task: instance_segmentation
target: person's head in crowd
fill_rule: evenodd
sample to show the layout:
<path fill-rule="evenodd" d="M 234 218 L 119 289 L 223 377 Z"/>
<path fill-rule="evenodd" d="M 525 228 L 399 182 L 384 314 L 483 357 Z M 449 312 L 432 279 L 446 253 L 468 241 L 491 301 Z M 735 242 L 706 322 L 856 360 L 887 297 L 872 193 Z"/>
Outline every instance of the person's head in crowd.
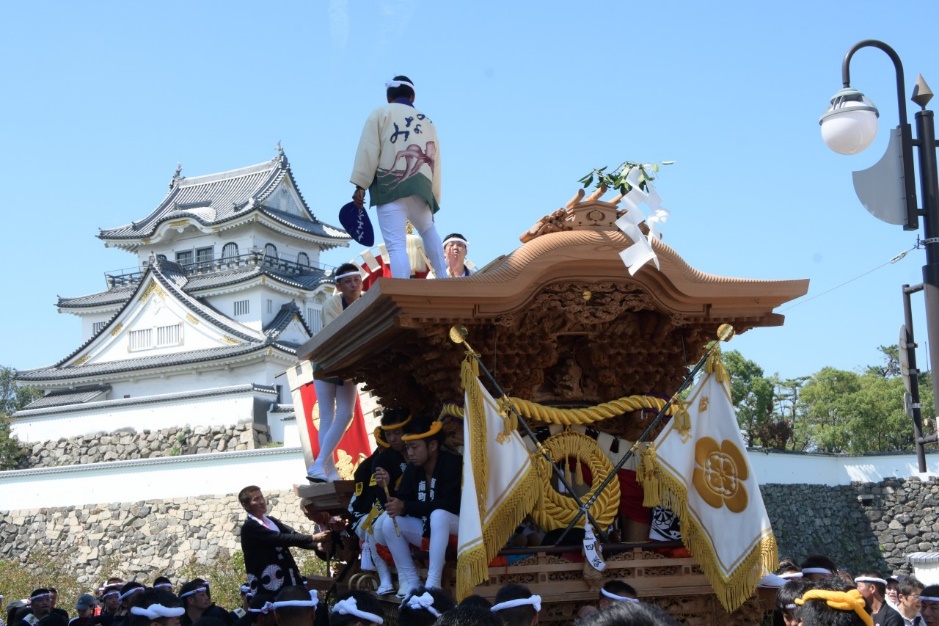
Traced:
<path fill-rule="evenodd" d="M 415 626 L 432 626 L 440 616 L 454 607 L 456 603 L 447 593 L 440 589 L 420 586 L 409 593 L 399 605 L 398 614 L 398 623 L 402 625 Z"/>
<path fill-rule="evenodd" d="M 816 582 L 794 601 L 801 609 L 801 618 L 803 626 L 873 626 L 873 621 L 866 609 L 866 604 L 856 587 L 836 577 L 831 577 Z"/>
<path fill-rule="evenodd" d="M 24 618 L 32 614 L 32 609 L 24 600 L 14 600 L 9 603 L 8 608 L 8 615 L 7 624 L 14 625 L 18 624 Z"/>
<path fill-rule="evenodd" d="M 805 590 L 812 586 L 811 582 L 800 579 L 788 580 L 777 592 L 776 599 L 776 609 L 780 616 L 785 626 L 801 626 L 801 607 L 796 603 L 796 599 L 802 596 Z"/>
<path fill-rule="evenodd" d="M 158 589 L 166 591 L 173 592 L 173 586 L 172 582 L 168 577 L 164 576 L 159 576 L 154 580 L 153 587 L 154 589 Z"/>
<path fill-rule="evenodd" d="M 928 585 L 922 590 L 920 598 L 921 604 L 920 612 L 926 625 L 927 626 L 939 626 L 939 585 Z"/>
<path fill-rule="evenodd" d="M 404 426 L 402 438 L 405 444 L 406 455 L 410 463 L 416 467 L 432 466 L 436 463 L 442 439 L 442 423 L 427 415 L 416 415 L 409 423 Z"/>
<path fill-rule="evenodd" d="M 898 591 L 898 610 L 902 615 L 908 619 L 913 619 L 920 612 L 921 606 L 921 594 L 925 587 L 919 580 L 911 576 L 904 576 L 899 578 Z"/>
<path fill-rule="evenodd" d="M 134 596 L 144 591 L 145 587 L 141 583 L 134 581 L 129 581 L 122 586 L 120 591 L 119 600 L 121 604 L 121 608 L 125 611 L 131 607 Z"/>
<path fill-rule="evenodd" d="M 367 591 L 353 590 L 340 595 L 330 611 L 329 620 L 329 626 L 380 626 L 384 621 L 384 610 L 377 597 Z"/>
<path fill-rule="evenodd" d="M 679 622 L 657 607 L 649 604 L 642 603 L 614 602 L 606 608 L 593 612 L 577 620 L 573 626 L 680 626 Z"/>
<path fill-rule="evenodd" d="M 257 592 L 251 599 L 246 613 L 251 616 L 251 620 L 254 626 L 274 626 L 276 622 L 274 614 L 273 603 L 275 599 L 273 595 L 263 592 Z"/>
<path fill-rule="evenodd" d="M 476 605 L 465 605 L 461 604 L 443 614 L 435 623 L 435 626 L 503 626 L 503 622 L 498 616 L 487 609 Z"/>
<path fill-rule="evenodd" d="M 519 584 L 510 583 L 500 588 L 495 596 L 493 604 L 490 610 L 498 615 L 505 626 L 533 626 L 538 623 L 538 618 L 541 608 L 541 597 L 532 593 L 527 587 Z"/>
<path fill-rule="evenodd" d="M 399 98 L 405 98 L 413 102 L 415 98 L 415 92 L 412 87 L 413 83 L 409 78 L 403 75 L 397 75 L 391 81 L 395 83 L 408 83 L 406 84 L 398 84 L 395 86 L 390 86 L 386 87 L 386 94 L 387 100 L 390 104 Z"/>
<path fill-rule="evenodd" d="M 238 498 L 241 505 L 247 513 L 262 520 L 267 511 L 267 503 L 260 488 L 255 485 L 250 485 L 243 488 L 239 493 Z"/>
<path fill-rule="evenodd" d="M 392 407 L 384 410 L 382 414 L 380 428 L 383 440 L 387 443 L 389 447 L 400 453 L 404 454 L 405 450 L 405 444 L 401 438 L 404 433 L 403 427 L 411 420 L 410 410 L 405 408 L 396 407 Z"/>
<path fill-rule="evenodd" d="M 30 605 L 33 614 L 38 620 L 49 614 L 52 610 L 52 606 L 51 593 L 47 587 L 34 589 L 30 595 Z"/>
<path fill-rule="evenodd" d="M 278 626 L 310 626 L 313 622 L 318 600 L 316 590 L 309 591 L 303 586 L 288 586 L 281 589 L 277 594 L 273 604 L 275 619 Z"/>
<path fill-rule="evenodd" d="M 869 610 L 876 612 L 884 601 L 885 597 L 887 581 L 877 572 L 869 570 L 858 575 L 854 580 L 857 589 L 865 601 Z"/>
<path fill-rule="evenodd" d="M 92 594 L 82 594 L 78 598 L 74 607 L 75 610 L 79 619 L 87 619 L 93 617 L 95 609 L 99 604 Z"/>
<path fill-rule="evenodd" d="M 598 607 L 602 609 L 615 602 L 638 602 L 638 598 L 636 590 L 630 585 L 623 581 L 614 579 L 606 582 L 602 587 L 599 594 Z"/>
<path fill-rule="evenodd" d="M 835 576 L 838 568 L 832 560 L 823 555 L 811 555 L 804 560 L 801 566 L 801 570 L 804 578 L 808 580 L 818 581 Z"/>
<path fill-rule="evenodd" d="M 212 604 L 210 596 L 208 594 L 208 587 L 203 580 L 198 578 L 185 583 L 180 589 L 178 597 L 190 620 L 194 622 L 201 618 L 203 614 Z"/>
<path fill-rule="evenodd" d="M 775 574 L 787 580 L 802 578 L 803 575 L 799 566 L 791 559 L 785 558 L 780 561 L 779 567 L 776 571 Z"/>
<path fill-rule="evenodd" d="M 899 579 L 895 576 L 890 576 L 886 578 L 887 582 L 885 596 L 885 601 L 893 607 L 898 606 L 898 593 Z"/>
<path fill-rule="evenodd" d="M 58 597 L 57 589 L 51 585 L 47 587 L 50 593 L 51 607 L 52 609 L 56 609 Z"/>
<path fill-rule="evenodd" d="M 105 585 L 100 599 L 104 612 L 109 613 L 116 613 L 120 605 L 121 585 L 115 584 Z"/>
<path fill-rule="evenodd" d="M 443 242 L 444 256 L 452 275 L 460 276 L 465 269 L 465 260 L 468 248 L 468 242 L 462 234 L 458 233 L 451 233 L 444 238 Z M 459 273 L 453 275 L 454 271 Z"/>
<path fill-rule="evenodd" d="M 480 595 L 476 594 L 473 594 L 466 597 L 458 603 L 458 606 L 470 606 L 485 609 L 488 613 L 492 606 L 492 602 Z"/>
<path fill-rule="evenodd" d="M 361 296 L 363 286 L 361 273 L 359 267 L 351 263 L 344 263 L 337 268 L 335 273 L 336 287 L 346 304 L 350 304 L 356 300 Z"/>
<path fill-rule="evenodd" d="M 200 577 L 195 577 L 192 582 L 198 583 L 202 585 L 205 589 L 205 594 L 209 599 L 211 605 L 211 590 L 209 581 Z"/>
<path fill-rule="evenodd" d="M 154 588 L 135 593 L 131 597 L 131 605 L 128 615 L 127 626 L 180 626 L 180 617 L 186 612 L 178 599 L 173 593 L 162 588 Z"/>

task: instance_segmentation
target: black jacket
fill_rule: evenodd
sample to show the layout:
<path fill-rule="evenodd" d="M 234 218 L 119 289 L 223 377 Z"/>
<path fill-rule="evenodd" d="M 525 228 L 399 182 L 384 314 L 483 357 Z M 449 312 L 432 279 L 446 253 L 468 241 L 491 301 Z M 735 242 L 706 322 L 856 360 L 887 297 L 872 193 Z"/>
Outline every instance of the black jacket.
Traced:
<path fill-rule="evenodd" d="M 275 518 L 267 516 L 278 528 L 280 532 L 275 532 L 250 517 L 245 521 L 241 529 L 241 543 L 248 580 L 253 592 L 262 590 L 275 595 L 282 587 L 302 584 L 299 570 L 289 550 L 290 546 L 313 550 L 314 542 L 311 535 L 298 533 Z"/>

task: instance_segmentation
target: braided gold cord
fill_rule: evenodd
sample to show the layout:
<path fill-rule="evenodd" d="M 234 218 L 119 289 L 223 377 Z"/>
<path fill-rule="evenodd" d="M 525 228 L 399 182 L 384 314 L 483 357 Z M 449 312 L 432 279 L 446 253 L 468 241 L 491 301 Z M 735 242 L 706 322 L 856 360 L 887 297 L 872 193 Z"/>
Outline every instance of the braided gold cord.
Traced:
<path fill-rule="evenodd" d="M 566 431 L 548 438 L 543 445 L 544 449 L 556 463 L 573 456 L 588 464 L 592 477 L 591 489 L 580 501 L 585 502 L 594 494 L 602 481 L 613 472 L 613 466 L 592 438 L 573 431 Z M 539 474 L 542 478 L 543 490 L 543 506 L 534 510 L 532 516 L 535 522 L 547 531 L 567 527 L 577 514 L 579 505 L 575 499 L 559 493 L 550 484 L 551 471 L 546 459 L 539 458 Z M 620 498 L 620 487 L 618 479 L 614 479 L 603 490 L 589 511 L 601 529 L 614 523 L 617 514 Z M 576 526 L 582 529 L 587 518 L 583 516 L 578 522 Z"/>
<path fill-rule="evenodd" d="M 544 405 L 513 397 L 499 398 L 500 407 L 513 406 L 524 417 L 544 423 L 566 425 L 582 425 L 589 424 L 629 412 L 644 409 L 661 410 L 667 402 L 655 396 L 633 395 L 590 407 L 583 408 L 563 409 Z M 464 415 L 463 408 L 453 403 L 445 403 L 441 409 L 440 417 L 450 416 L 462 419 Z M 674 415 L 681 407 L 672 404 L 665 414 Z"/>

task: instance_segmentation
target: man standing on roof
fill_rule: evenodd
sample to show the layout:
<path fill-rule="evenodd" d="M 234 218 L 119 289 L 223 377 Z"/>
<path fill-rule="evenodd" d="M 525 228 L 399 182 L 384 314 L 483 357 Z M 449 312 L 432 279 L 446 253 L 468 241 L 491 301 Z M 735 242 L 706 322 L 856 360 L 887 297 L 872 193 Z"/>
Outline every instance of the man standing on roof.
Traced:
<path fill-rule="evenodd" d="M 408 77 L 401 75 L 386 83 L 387 104 L 377 108 L 369 115 L 362 132 L 350 181 L 356 188 L 352 198 L 357 205 L 364 208 L 365 190 L 369 189 L 370 205 L 377 206 L 378 223 L 390 259 L 392 278 L 410 278 L 410 266 L 406 243 L 406 226 L 408 219 L 420 235 L 436 276 L 447 276 L 441 241 L 434 223 L 434 214 L 438 211 L 441 192 L 440 152 L 435 127 L 429 118 L 414 107 L 415 87 Z"/>

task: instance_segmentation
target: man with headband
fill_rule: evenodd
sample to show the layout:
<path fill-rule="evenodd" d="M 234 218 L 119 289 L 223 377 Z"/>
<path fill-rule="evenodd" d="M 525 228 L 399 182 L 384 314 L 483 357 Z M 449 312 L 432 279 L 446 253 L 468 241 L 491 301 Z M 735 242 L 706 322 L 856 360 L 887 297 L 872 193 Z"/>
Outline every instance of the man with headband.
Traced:
<path fill-rule="evenodd" d="M 921 615 L 926 626 L 939 626 L 939 585 L 929 585 L 923 589 L 920 599 L 921 603 Z"/>
<path fill-rule="evenodd" d="M 441 194 L 441 172 L 439 144 L 434 124 L 420 111 L 414 107 L 415 91 L 413 82 L 407 76 L 396 76 L 385 84 L 387 104 L 377 108 L 369 115 L 362 132 L 350 181 L 356 187 L 352 199 L 359 206 L 364 208 L 365 190 L 369 191 L 370 205 L 377 206 L 378 223 L 390 260 L 392 278 L 410 279 L 411 270 L 406 241 L 406 225 L 409 220 L 420 236 L 436 276 L 446 277 L 446 264 L 443 257 L 442 244 L 434 223 L 434 214 L 438 211 Z"/>
<path fill-rule="evenodd" d="M 517 584 L 508 584 L 500 588 L 495 597 L 491 612 L 499 616 L 505 626 L 534 626 L 538 623 L 538 619 L 541 608 L 541 596 L 533 595 L 527 587 Z"/>
<path fill-rule="evenodd" d="M 31 593 L 29 599 L 32 613 L 25 616 L 20 621 L 17 626 L 35 626 L 43 618 L 50 614 L 52 610 L 52 595 L 48 588 L 37 588 Z"/>
<path fill-rule="evenodd" d="M 473 272 L 464 264 L 468 249 L 468 242 L 460 233 L 451 233 L 444 238 L 443 245 L 445 259 L 447 263 L 447 277 L 459 277 L 470 276 Z"/>
<path fill-rule="evenodd" d="M 903 620 L 899 613 L 888 605 L 885 601 L 885 593 L 887 580 L 881 577 L 878 572 L 867 571 L 854 578 L 858 591 L 864 599 L 871 614 L 875 626 L 903 626 Z"/>
<path fill-rule="evenodd" d="M 924 586 L 919 580 L 911 576 L 904 576 L 899 578 L 898 593 L 898 611 L 906 626 L 921 626 L 922 618 L 920 614 L 921 602 L 921 597 Z"/>
<path fill-rule="evenodd" d="M 132 596 L 132 601 L 128 616 L 128 626 L 180 626 L 180 619 L 186 611 L 179 605 L 177 598 L 170 592 L 163 589 L 154 588 L 139 592 Z"/>
<path fill-rule="evenodd" d="M 449 537 L 458 533 L 461 496 L 462 457 L 448 452 L 442 448 L 442 423 L 425 416 L 415 416 L 404 428 L 403 438 L 406 447 L 409 463 L 402 476 L 400 487 L 385 505 L 387 516 L 382 525 L 385 542 L 391 552 L 398 572 L 401 590 L 412 590 L 421 584 L 411 553 L 410 545 L 423 547 L 426 537 L 429 560 L 426 586 L 432 588 L 440 587 Z M 384 472 L 375 475 L 380 486 L 387 484 L 388 474 Z"/>
<path fill-rule="evenodd" d="M 404 454 L 403 428 L 410 420 L 410 411 L 400 408 L 388 408 L 383 411 L 380 426 L 376 428 L 374 434 L 378 449 L 372 456 L 359 464 L 354 474 L 355 491 L 348 507 L 354 518 L 352 528 L 362 543 L 363 556 L 368 555 L 362 562 L 362 568 L 367 570 L 366 564 L 369 560 L 379 575 L 380 584 L 376 594 L 383 595 L 394 591 L 390 568 L 376 550 L 377 544 L 385 545 L 384 535 L 381 529 L 386 498 L 384 489 L 378 485 L 376 474 L 382 471 L 384 478 L 383 484 L 389 485 L 389 493 L 394 493 L 397 483 L 407 464 Z"/>
<path fill-rule="evenodd" d="M 319 604 L 316 590 L 309 591 L 303 586 L 289 586 L 280 590 L 271 606 L 274 612 L 275 619 L 278 626 L 311 626 L 314 622 L 316 612 Z"/>

